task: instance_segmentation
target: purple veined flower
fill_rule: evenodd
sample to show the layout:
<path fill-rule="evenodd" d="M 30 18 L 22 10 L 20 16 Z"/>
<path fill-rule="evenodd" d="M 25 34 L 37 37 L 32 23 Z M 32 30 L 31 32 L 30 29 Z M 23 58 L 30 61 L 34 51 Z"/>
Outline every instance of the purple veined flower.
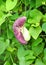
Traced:
<path fill-rule="evenodd" d="M 13 25 L 13 29 L 15 37 L 17 38 L 19 42 L 23 44 L 27 44 L 27 42 L 30 38 L 29 32 L 24 26 L 25 20 L 26 22 L 26 17 L 25 16 L 18 18 L 14 23 Z"/>

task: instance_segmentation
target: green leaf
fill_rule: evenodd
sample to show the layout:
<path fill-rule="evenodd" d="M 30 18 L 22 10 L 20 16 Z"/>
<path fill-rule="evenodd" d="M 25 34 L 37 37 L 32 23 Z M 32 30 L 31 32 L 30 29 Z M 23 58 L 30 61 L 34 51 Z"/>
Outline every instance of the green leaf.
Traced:
<path fill-rule="evenodd" d="M 41 27 L 39 26 L 35 28 L 34 27 L 30 27 L 29 30 L 31 36 L 35 39 L 37 39 L 39 35 L 42 31 Z"/>
<path fill-rule="evenodd" d="M 4 21 L 5 23 L 5 18 L 9 16 L 11 16 L 11 14 L 10 13 L 6 14 L 3 14 L 3 12 L 0 16 L 0 27 Z M 0 13 L 1 13 L 1 12 L 0 11 Z"/>
<path fill-rule="evenodd" d="M 7 61 L 3 64 L 5 65 L 9 65 L 11 64 Z"/>
<path fill-rule="evenodd" d="M 36 24 L 33 24 L 30 26 L 37 27 L 41 24 L 39 23 L 34 23 Z"/>
<path fill-rule="evenodd" d="M 35 9 L 34 9 L 30 11 L 30 15 L 32 18 L 35 17 L 37 18 L 37 16 L 40 16 L 41 19 L 42 14 L 39 10 Z"/>
<path fill-rule="evenodd" d="M 38 38 L 32 42 L 32 46 L 36 46 L 42 42 L 44 40 L 42 38 Z"/>
<path fill-rule="evenodd" d="M 28 23 L 31 24 L 35 24 L 35 25 L 40 22 L 39 17 L 38 18 L 36 17 L 34 18 L 32 18 L 28 19 Z"/>
<path fill-rule="evenodd" d="M 44 43 L 42 43 L 37 46 L 32 46 L 32 50 L 34 51 L 34 55 L 37 56 L 41 53 L 42 53 L 42 52 L 44 48 Z"/>
<path fill-rule="evenodd" d="M 24 50 L 23 46 L 20 46 L 18 49 L 18 53 L 17 54 L 19 59 L 21 59 L 24 55 Z M 22 53 L 23 53 L 23 54 L 22 55 Z"/>
<path fill-rule="evenodd" d="M 0 38 L 0 55 L 4 52 L 9 45 L 9 40 L 7 39 L 4 43 L 4 40 Z"/>
<path fill-rule="evenodd" d="M 43 61 L 45 64 L 46 65 L 46 47 L 44 50 L 44 54 Z"/>
<path fill-rule="evenodd" d="M 1 10 L 0 13 L 0 19 L 4 14 Z"/>
<path fill-rule="evenodd" d="M 35 59 L 35 56 L 28 55 L 24 58 L 26 58 L 26 60 Z"/>
<path fill-rule="evenodd" d="M 4 52 L 5 48 L 5 43 L 0 41 L 0 55 Z"/>
<path fill-rule="evenodd" d="M 22 15 L 20 16 L 27 16 L 25 17 L 29 18 L 30 12 L 30 10 L 29 10 L 22 12 Z"/>
<path fill-rule="evenodd" d="M 36 8 L 40 7 L 42 5 L 46 5 L 46 0 L 36 0 Z"/>
<path fill-rule="evenodd" d="M 44 55 L 46 55 L 46 47 L 44 50 Z"/>
<path fill-rule="evenodd" d="M 13 20 L 13 21 L 17 19 L 19 17 L 18 13 L 16 13 L 9 17 L 11 19 L 9 20 Z"/>
<path fill-rule="evenodd" d="M 36 4 L 36 0 L 30 0 L 32 1 L 28 0 L 30 1 L 30 8 L 35 8 Z"/>
<path fill-rule="evenodd" d="M 43 21 L 46 22 L 46 14 L 44 14 L 43 17 Z"/>
<path fill-rule="evenodd" d="M 29 5 L 30 1 L 31 0 L 22 0 L 22 1 L 27 7 Z"/>
<path fill-rule="evenodd" d="M 31 50 L 25 50 L 25 55 L 26 65 L 28 65 L 32 64 L 34 60 L 36 57 L 34 56 L 34 52 Z"/>
<path fill-rule="evenodd" d="M 36 8 L 41 6 L 42 5 L 42 1 L 44 0 L 36 0 Z"/>
<path fill-rule="evenodd" d="M 25 59 L 26 58 L 22 57 L 19 63 L 19 65 L 25 65 L 26 63 L 25 64 Z"/>
<path fill-rule="evenodd" d="M 46 0 L 42 0 L 42 5 L 45 5 L 46 7 Z"/>
<path fill-rule="evenodd" d="M 46 34 L 46 23 L 43 23 L 42 25 L 42 29 Z"/>
<path fill-rule="evenodd" d="M 43 14 L 38 10 L 36 9 L 34 9 L 30 11 L 30 18 L 28 19 L 28 23 L 33 24 L 39 23 L 42 18 Z"/>
<path fill-rule="evenodd" d="M 19 61 L 20 61 L 19 64 L 20 65 L 25 65 L 25 57 L 24 56 L 25 52 L 24 54 L 25 51 L 23 47 L 24 46 L 20 46 L 18 49 L 18 53 L 17 53 Z"/>
<path fill-rule="evenodd" d="M 32 59 L 28 61 L 27 60 L 26 65 L 30 65 L 35 61 Z"/>
<path fill-rule="evenodd" d="M 34 56 L 34 52 L 31 50 L 26 50 L 25 53 L 25 58 L 26 60 L 35 59 L 37 57 Z"/>
<path fill-rule="evenodd" d="M 35 65 L 44 65 L 44 64 L 41 59 L 37 59 L 35 63 Z"/>
<path fill-rule="evenodd" d="M 7 49 L 8 51 L 13 52 L 15 49 L 16 51 L 16 48 L 12 48 L 10 45 Z"/>
<path fill-rule="evenodd" d="M 30 24 L 26 23 L 23 25 L 27 28 L 31 27 L 30 26 Z"/>
<path fill-rule="evenodd" d="M 16 65 L 16 63 L 13 63 L 13 65 Z"/>
<path fill-rule="evenodd" d="M 17 2 L 17 0 L 12 0 L 14 1 L 10 0 L 6 0 L 6 7 L 7 11 L 11 10 L 12 9 L 16 6 Z"/>
<path fill-rule="evenodd" d="M 28 65 L 32 63 L 36 57 L 33 55 L 33 51 L 31 50 L 24 50 L 24 49 L 21 45 L 18 49 L 18 53 L 17 53 L 19 61 L 20 61 L 19 64 L 20 65 Z M 22 53 L 23 53 L 23 54 L 22 55 Z M 31 61 L 28 61 L 29 60 Z"/>
<path fill-rule="evenodd" d="M 2 1 L 4 0 L 0 0 L 0 11 L 6 11 L 6 7 L 5 2 Z"/>
<path fill-rule="evenodd" d="M 8 39 L 12 39 L 13 37 L 13 32 L 10 30 L 8 30 L 7 35 Z"/>

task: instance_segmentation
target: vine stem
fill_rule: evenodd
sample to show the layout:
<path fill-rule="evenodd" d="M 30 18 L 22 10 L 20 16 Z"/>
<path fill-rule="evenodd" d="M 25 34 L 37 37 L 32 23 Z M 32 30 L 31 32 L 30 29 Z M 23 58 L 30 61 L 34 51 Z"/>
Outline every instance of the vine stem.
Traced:
<path fill-rule="evenodd" d="M 46 35 L 39 35 L 42 36 L 46 36 Z"/>
<path fill-rule="evenodd" d="M 13 59 L 10 53 L 10 57 L 13 64 L 14 63 Z"/>
<path fill-rule="evenodd" d="M 0 27 L 0 36 L 1 34 L 1 25 Z"/>
<path fill-rule="evenodd" d="M 26 0 L 25 1 L 25 13 L 26 11 Z"/>
<path fill-rule="evenodd" d="M 6 19 L 7 21 L 6 22 L 7 34 L 7 39 L 9 36 L 8 34 L 9 30 L 8 32 L 9 27 L 8 23 L 9 21 L 7 17 Z"/>

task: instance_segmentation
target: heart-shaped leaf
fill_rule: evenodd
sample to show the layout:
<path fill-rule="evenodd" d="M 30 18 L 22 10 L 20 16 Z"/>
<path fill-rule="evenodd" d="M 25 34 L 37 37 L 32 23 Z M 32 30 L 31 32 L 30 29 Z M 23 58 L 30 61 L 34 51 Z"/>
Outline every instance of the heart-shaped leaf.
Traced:
<path fill-rule="evenodd" d="M 31 36 L 35 39 L 37 39 L 39 35 L 42 31 L 41 27 L 40 26 L 36 27 L 38 28 L 30 27 L 29 31 Z"/>
<path fill-rule="evenodd" d="M 17 0 L 12 0 L 14 1 L 10 0 L 6 0 L 6 10 L 8 11 L 14 8 L 17 3 Z"/>

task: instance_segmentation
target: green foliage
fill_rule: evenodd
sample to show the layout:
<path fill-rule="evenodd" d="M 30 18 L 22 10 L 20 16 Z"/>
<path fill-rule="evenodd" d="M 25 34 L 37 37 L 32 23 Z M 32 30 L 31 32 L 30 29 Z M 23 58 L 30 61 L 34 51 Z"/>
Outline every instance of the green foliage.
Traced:
<path fill-rule="evenodd" d="M 30 19 L 28 19 L 28 23 L 32 24 L 33 23 L 34 24 L 40 22 L 41 18 L 42 18 L 42 14 L 39 10 L 35 9 L 33 9 L 32 11 L 31 9 L 30 15 Z"/>
<path fill-rule="evenodd" d="M 46 0 L 0 0 L 0 65 L 46 65 Z M 30 39 L 27 43 L 26 45 L 22 45 L 16 38 L 14 35 L 13 30 L 13 24 L 16 19 L 20 17 L 23 17 L 21 16 L 26 16 L 27 18 L 27 19 L 24 25 L 29 31 L 31 39 L 30 37 Z"/>
<path fill-rule="evenodd" d="M 42 38 L 36 38 L 38 39 L 34 40 L 32 46 L 36 46 L 42 42 L 43 41 Z"/>
<path fill-rule="evenodd" d="M 42 28 L 45 33 L 46 33 L 46 23 L 43 23 Z"/>
<path fill-rule="evenodd" d="M 46 22 L 46 14 L 44 15 L 43 16 L 43 21 Z"/>
<path fill-rule="evenodd" d="M 17 3 L 17 0 L 12 0 L 14 1 L 10 0 L 6 0 L 6 10 L 8 11 L 14 8 Z"/>
<path fill-rule="evenodd" d="M 40 60 L 42 59 L 37 59 L 35 65 L 44 65 L 44 63 Z"/>
<path fill-rule="evenodd" d="M 5 22 L 5 18 L 12 15 L 9 13 L 8 14 L 3 14 L 3 12 L 0 12 L 0 27 L 2 23 Z M 3 14 L 3 15 L 2 14 Z"/>
<path fill-rule="evenodd" d="M 36 0 L 36 7 L 38 7 L 42 5 L 42 1 L 44 0 Z"/>
<path fill-rule="evenodd" d="M 45 65 L 46 65 L 46 47 L 44 50 L 44 54 L 43 61 Z"/>
<path fill-rule="evenodd" d="M 42 54 L 42 52 L 44 48 L 44 43 L 42 43 L 37 46 L 32 46 L 32 50 L 33 50 L 35 55 L 38 56 L 41 52 Z"/>
<path fill-rule="evenodd" d="M 10 65 L 10 64 L 7 60 L 4 65 Z"/>
<path fill-rule="evenodd" d="M 14 62 L 13 65 L 16 65 Z"/>
<path fill-rule="evenodd" d="M 30 1 L 31 0 L 22 0 L 22 1 L 27 7 L 29 5 Z"/>
<path fill-rule="evenodd" d="M 39 35 L 42 31 L 41 27 L 39 26 L 35 28 L 34 27 L 30 27 L 29 31 L 31 36 L 35 39 L 37 39 Z"/>
<path fill-rule="evenodd" d="M 0 10 L 5 11 L 6 11 L 6 3 L 2 0 L 0 0 Z"/>
<path fill-rule="evenodd" d="M 4 52 L 9 45 L 9 41 L 8 38 L 5 42 L 3 38 L 0 38 L 0 55 Z"/>
<path fill-rule="evenodd" d="M 25 64 L 23 65 L 28 65 L 32 63 L 36 57 L 33 55 L 33 51 L 31 50 L 24 50 L 23 46 L 20 46 L 18 49 L 18 54 L 17 52 L 18 58 L 20 62 L 19 64 L 21 65 Z M 29 61 L 30 61 L 30 62 L 29 63 Z"/>

